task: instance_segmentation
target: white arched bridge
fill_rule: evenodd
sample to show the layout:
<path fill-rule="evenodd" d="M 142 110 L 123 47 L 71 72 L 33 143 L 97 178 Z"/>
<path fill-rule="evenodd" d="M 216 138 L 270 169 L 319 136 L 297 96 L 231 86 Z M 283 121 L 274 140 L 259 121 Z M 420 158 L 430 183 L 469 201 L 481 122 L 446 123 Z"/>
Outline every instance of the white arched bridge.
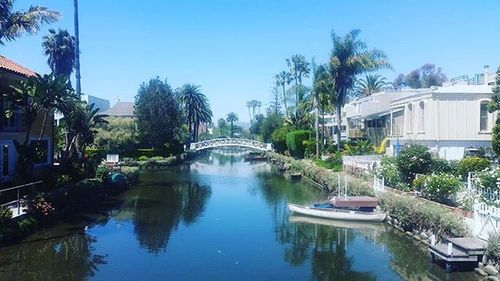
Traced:
<path fill-rule="evenodd" d="M 264 143 L 259 141 L 246 139 L 234 138 L 219 138 L 193 143 L 191 143 L 189 149 L 191 151 L 198 151 L 206 149 L 224 147 L 242 147 L 254 149 L 264 151 L 272 151 L 272 144 L 268 143 Z"/>

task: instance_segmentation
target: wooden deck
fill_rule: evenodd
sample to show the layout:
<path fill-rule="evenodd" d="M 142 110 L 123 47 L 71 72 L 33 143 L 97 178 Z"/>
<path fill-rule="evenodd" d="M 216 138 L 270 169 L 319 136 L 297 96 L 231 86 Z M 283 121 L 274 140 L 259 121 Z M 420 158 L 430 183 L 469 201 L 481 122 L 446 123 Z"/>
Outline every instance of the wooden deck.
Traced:
<path fill-rule="evenodd" d="M 480 261 L 485 252 L 487 246 L 486 242 L 480 239 L 474 238 L 447 238 L 444 243 L 440 243 L 435 245 L 429 245 L 429 251 L 431 254 L 433 261 L 437 258 L 445 261 L 447 271 L 451 271 L 453 265 L 458 266 L 459 263 L 476 263 Z M 449 242 L 452 244 L 450 252 Z"/>

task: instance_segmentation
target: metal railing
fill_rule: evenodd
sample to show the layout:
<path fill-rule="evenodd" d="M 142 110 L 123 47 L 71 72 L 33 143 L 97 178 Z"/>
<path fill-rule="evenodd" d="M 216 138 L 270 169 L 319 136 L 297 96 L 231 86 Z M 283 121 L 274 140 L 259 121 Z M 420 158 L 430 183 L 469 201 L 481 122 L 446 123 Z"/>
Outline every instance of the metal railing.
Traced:
<path fill-rule="evenodd" d="M 9 191 L 16 190 L 16 199 L 17 200 L 2 204 L 3 207 L 11 206 L 13 202 L 16 202 L 17 214 L 20 215 L 21 213 L 21 201 L 20 190 L 23 188 L 32 187 L 40 184 L 44 182 L 42 181 L 36 181 L 38 182 L 34 182 L 20 185 L 3 189 L 0 189 L 0 194 Z"/>

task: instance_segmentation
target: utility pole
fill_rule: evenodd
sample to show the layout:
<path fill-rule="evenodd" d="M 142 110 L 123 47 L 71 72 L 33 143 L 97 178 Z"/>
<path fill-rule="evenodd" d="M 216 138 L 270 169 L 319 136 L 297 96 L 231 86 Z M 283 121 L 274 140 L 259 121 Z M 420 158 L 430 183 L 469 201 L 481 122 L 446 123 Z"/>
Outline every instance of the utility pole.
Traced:
<path fill-rule="evenodd" d="M 76 92 L 80 97 L 81 93 L 81 81 L 80 68 L 80 64 L 79 37 L 79 30 L 78 9 L 78 0 L 74 0 L 74 12 L 75 44 L 75 65 L 76 87 Z"/>

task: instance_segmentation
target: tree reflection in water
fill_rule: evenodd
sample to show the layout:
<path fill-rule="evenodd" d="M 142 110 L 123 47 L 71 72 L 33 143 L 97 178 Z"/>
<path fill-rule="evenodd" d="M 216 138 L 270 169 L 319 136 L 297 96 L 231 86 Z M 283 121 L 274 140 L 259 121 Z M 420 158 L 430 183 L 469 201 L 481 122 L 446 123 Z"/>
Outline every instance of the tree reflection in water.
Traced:
<path fill-rule="evenodd" d="M 93 276 L 97 269 L 98 265 L 106 263 L 105 256 L 92 254 L 92 245 L 95 241 L 89 235 L 79 232 L 52 238 L 51 240 L 40 239 L 40 241 L 27 243 L 22 244 L 2 249 L 0 256 L 0 280 L 87 280 L 89 276 Z"/>
<path fill-rule="evenodd" d="M 152 179 L 141 183 L 140 186 L 130 191 L 131 193 L 126 197 L 131 198 L 122 206 L 122 211 L 131 215 L 134 227 L 134 231 L 141 247 L 145 248 L 152 253 L 158 253 L 165 250 L 170 236 L 173 230 L 177 228 L 181 221 L 188 225 L 195 222 L 198 217 L 203 213 L 206 203 L 211 194 L 211 188 L 208 186 L 202 186 L 193 182 L 162 182 L 154 179 L 154 173 L 151 173 Z"/>

